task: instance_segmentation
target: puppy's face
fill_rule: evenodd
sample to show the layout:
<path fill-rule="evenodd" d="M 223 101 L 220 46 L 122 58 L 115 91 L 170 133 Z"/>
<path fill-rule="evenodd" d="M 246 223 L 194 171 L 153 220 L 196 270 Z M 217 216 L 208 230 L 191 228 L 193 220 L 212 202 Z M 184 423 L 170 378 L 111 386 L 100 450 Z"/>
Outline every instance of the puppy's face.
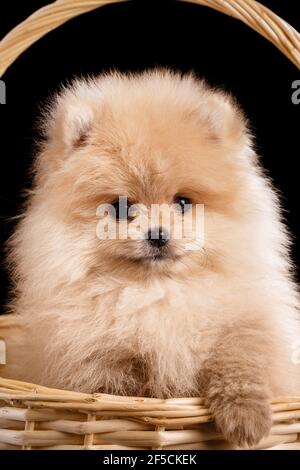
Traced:
<path fill-rule="evenodd" d="M 91 83 L 80 83 L 60 97 L 48 128 L 49 139 L 38 163 L 38 183 L 45 188 L 47 200 L 57 217 L 81 239 L 86 239 L 85 247 L 92 270 L 119 271 L 140 276 L 151 271 L 155 274 L 190 273 L 194 270 L 213 268 L 222 257 L 222 244 L 226 242 L 242 209 L 239 201 L 244 190 L 245 164 L 242 154 L 248 144 L 242 116 L 234 107 L 228 97 L 210 90 L 190 77 L 182 78 L 166 73 L 155 73 L 132 77 L 109 76 Z"/>

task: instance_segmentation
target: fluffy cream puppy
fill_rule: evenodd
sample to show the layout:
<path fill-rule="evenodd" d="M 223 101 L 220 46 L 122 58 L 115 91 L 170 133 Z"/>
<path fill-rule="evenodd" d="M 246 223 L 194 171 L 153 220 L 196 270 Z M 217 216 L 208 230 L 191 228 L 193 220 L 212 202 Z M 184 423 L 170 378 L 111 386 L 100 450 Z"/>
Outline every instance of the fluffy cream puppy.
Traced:
<path fill-rule="evenodd" d="M 35 180 L 24 214 L 10 243 L 10 265 L 15 285 L 11 310 L 17 314 L 26 334 L 13 351 L 7 376 L 51 386 L 89 392 L 103 392 L 128 395 L 173 396 L 204 395 L 224 436 L 237 444 L 254 444 L 269 431 L 271 420 L 269 400 L 271 396 L 300 393 L 299 367 L 293 360 L 293 347 L 300 334 L 298 319 L 298 296 L 292 279 L 288 236 L 281 219 L 278 198 L 260 167 L 244 117 L 231 98 L 189 75 L 183 76 L 166 71 L 158 70 L 136 75 L 110 74 L 89 80 L 76 81 L 54 100 L 45 119 L 45 140 L 35 163 Z M 139 203 L 144 205 L 180 203 L 182 210 L 181 218 L 186 217 L 185 205 L 205 204 L 204 246 L 197 250 L 186 250 L 186 240 L 160 236 L 161 243 L 152 243 L 146 235 L 143 239 L 101 240 L 96 234 L 98 206 L 102 203 L 115 203 L 119 196 L 127 196 L 128 204 Z M 115 214 L 116 224 L 126 223 Z"/>

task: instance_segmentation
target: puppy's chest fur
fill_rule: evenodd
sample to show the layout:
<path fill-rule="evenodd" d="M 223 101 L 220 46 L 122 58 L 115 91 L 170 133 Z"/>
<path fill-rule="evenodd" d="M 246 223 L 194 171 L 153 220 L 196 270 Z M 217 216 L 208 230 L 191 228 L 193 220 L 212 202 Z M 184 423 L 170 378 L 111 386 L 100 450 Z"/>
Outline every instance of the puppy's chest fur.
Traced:
<path fill-rule="evenodd" d="M 221 313 L 220 298 L 226 303 L 224 296 L 224 288 L 220 291 L 213 286 L 214 282 L 201 280 L 180 282 L 173 280 L 154 281 L 144 286 L 101 278 L 92 280 L 79 294 L 77 287 L 64 289 L 64 302 L 57 304 L 55 297 L 39 306 L 34 305 L 34 311 L 28 308 L 28 315 L 22 316 L 27 333 L 25 337 L 25 345 L 22 349 L 22 363 L 27 364 L 19 373 L 22 380 L 26 369 L 26 379 L 54 387 L 90 392 L 100 392 L 131 395 L 172 396 L 198 395 L 199 391 L 198 377 L 201 370 L 201 365 L 208 355 L 220 327 Z M 34 313 L 35 322 L 31 321 Z"/>
<path fill-rule="evenodd" d="M 88 365 L 97 364 L 102 367 L 104 357 L 110 369 L 110 374 L 114 375 L 114 369 L 116 374 L 113 385 L 105 387 L 106 391 L 122 392 L 124 384 L 116 383 L 125 380 L 130 391 L 136 393 L 140 392 L 159 395 L 166 395 L 174 393 L 193 393 L 197 387 L 197 375 L 201 364 L 207 355 L 217 330 L 216 323 L 211 314 L 215 307 L 215 299 L 209 300 L 203 289 L 193 283 L 182 283 L 171 281 L 161 282 L 157 281 L 146 287 L 132 285 L 109 292 L 101 296 L 96 307 L 96 316 L 99 330 L 99 334 L 91 360 L 87 358 Z M 113 356 L 109 358 L 109 351 L 114 351 Z M 138 388 L 130 390 L 131 384 Z M 188 383 L 190 390 L 185 389 Z"/>

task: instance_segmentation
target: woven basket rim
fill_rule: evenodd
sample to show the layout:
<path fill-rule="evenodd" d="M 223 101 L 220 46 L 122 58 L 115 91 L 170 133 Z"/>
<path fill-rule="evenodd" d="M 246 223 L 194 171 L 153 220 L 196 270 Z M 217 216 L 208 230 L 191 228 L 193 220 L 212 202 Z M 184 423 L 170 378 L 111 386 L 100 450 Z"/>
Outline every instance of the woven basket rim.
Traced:
<path fill-rule="evenodd" d="M 176 407 L 180 406 L 187 407 L 192 406 L 205 407 L 205 399 L 200 397 L 159 398 L 153 398 L 134 396 L 125 396 L 100 393 L 86 393 L 47 387 L 22 381 L 7 379 L 0 376 L 0 400 L 7 400 L 7 393 L 11 390 L 11 400 L 40 400 L 52 402 L 60 402 L 64 401 L 66 403 L 76 401 L 89 404 L 104 403 L 119 403 L 124 405 L 126 403 L 135 404 L 136 406 L 145 405 L 151 409 L 151 405 L 160 405 L 162 408 L 172 406 Z M 270 400 L 271 405 L 286 404 L 298 404 L 300 408 L 300 394 L 299 396 L 277 397 Z"/>

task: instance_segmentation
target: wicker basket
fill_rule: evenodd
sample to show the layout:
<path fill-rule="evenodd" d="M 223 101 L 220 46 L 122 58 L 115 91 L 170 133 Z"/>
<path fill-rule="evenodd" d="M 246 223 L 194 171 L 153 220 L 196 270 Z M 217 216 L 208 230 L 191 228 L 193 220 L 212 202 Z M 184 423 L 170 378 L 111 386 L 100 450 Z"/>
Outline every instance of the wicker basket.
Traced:
<path fill-rule="evenodd" d="M 0 449 L 213 449 L 227 449 L 232 448 L 215 429 L 213 419 L 201 398 L 157 399 L 112 396 L 100 394 L 91 395 L 69 391 L 56 390 L 22 382 L 0 378 Z M 0 78 L 22 52 L 47 33 L 74 17 L 107 4 L 124 0 L 57 0 L 34 14 L 8 34 L 0 43 Z M 190 0 L 191 3 L 207 6 L 234 17 L 242 21 L 269 40 L 300 69 L 300 34 L 288 24 L 265 7 L 253 0 Z M 273 412 L 273 424 L 270 435 L 259 443 L 256 449 L 300 449 L 300 397 L 275 398 L 271 404 Z M 1 316 L 0 321 L 0 336 L 2 356 L 0 365 L 4 358 L 4 338 L 7 343 L 9 360 L 9 338 L 18 333 L 18 327 L 13 316 Z"/>

